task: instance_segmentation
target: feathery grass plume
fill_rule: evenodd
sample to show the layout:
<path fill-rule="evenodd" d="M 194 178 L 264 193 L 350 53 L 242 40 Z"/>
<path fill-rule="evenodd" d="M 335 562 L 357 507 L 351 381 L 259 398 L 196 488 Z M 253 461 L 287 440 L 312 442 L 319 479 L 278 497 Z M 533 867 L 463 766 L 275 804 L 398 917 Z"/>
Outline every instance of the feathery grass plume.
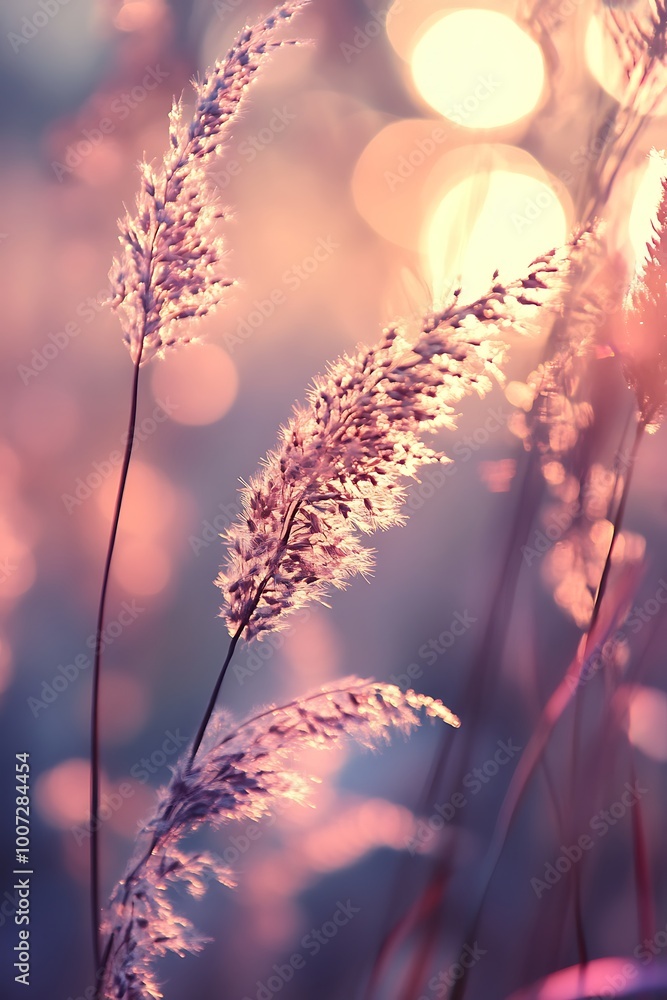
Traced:
<path fill-rule="evenodd" d="M 216 220 L 224 216 L 213 185 L 207 178 L 206 169 L 235 121 L 247 89 L 268 55 L 279 46 L 299 44 L 275 38 L 278 28 L 303 7 L 308 0 L 287 0 L 265 19 L 241 32 L 224 60 L 216 62 L 194 86 L 197 101 L 191 121 L 185 122 L 182 101 L 173 104 L 170 116 L 169 148 L 159 169 L 145 162 L 141 163 L 142 187 L 137 197 L 135 217 L 127 215 L 120 225 L 122 253 L 114 262 L 109 275 L 112 289 L 111 306 L 120 311 L 125 339 L 134 361 L 146 362 L 174 344 L 184 344 L 193 339 L 193 333 L 181 321 L 205 316 L 219 303 L 225 289 L 234 282 L 222 276 L 223 240 L 214 230 Z"/>
<path fill-rule="evenodd" d="M 524 328 L 538 306 L 550 304 L 571 268 L 573 249 L 586 239 L 585 235 L 576 237 L 572 243 L 533 262 L 526 277 L 505 285 L 497 279 L 488 294 L 469 305 L 459 305 L 457 291 L 444 309 L 426 317 L 416 338 L 410 341 L 402 329 L 391 326 L 373 348 L 362 348 L 355 357 L 344 356 L 313 382 L 307 406 L 297 406 L 289 423 L 281 429 L 279 447 L 269 454 L 262 469 L 242 491 L 244 514 L 224 535 L 229 545 L 227 561 L 216 582 L 224 594 L 223 612 L 231 635 L 244 633 L 247 639 L 282 627 L 290 611 L 325 597 L 330 585 L 343 589 L 352 576 L 370 572 L 373 557 L 359 536 L 404 522 L 401 508 L 406 494 L 400 479 L 414 476 L 426 463 L 450 461 L 423 443 L 423 433 L 456 426 L 456 403 L 475 391 L 482 397 L 491 387 L 491 376 L 499 380 L 508 345 L 498 337 L 504 327 Z"/>
<path fill-rule="evenodd" d="M 194 764 L 185 754 L 176 766 L 169 786 L 162 791 L 158 813 L 145 829 L 150 838 L 148 847 L 132 862 L 113 899 L 106 928 L 110 936 L 105 981 L 106 994 L 121 1000 L 147 1000 L 161 996 L 153 969 L 155 960 L 170 951 L 180 955 L 201 950 L 206 940 L 197 934 L 189 921 L 177 914 L 167 894 L 170 884 L 183 882 L 194 896 L 200 896 L 212 878 L 231 886 L 230 872 L 207 855 L 185 853 L 178 848 L 182 839 L 206 823 L 215 827 L 234 820 L 257 820 L 271 812 L 280 797 L 304 801 L 311 780 L 294 770 L 293 754 L 303 748 L 332 747 L 348 736 L 369 748 L 389 739 L 392 729 L 406 734 L 419 724 L 421 712 L 458 728 L 460 720 L 438 700 L 388 684 L 349 677 L 281 707 L 269 708 L 232 730 L 222 714 L 213 718 Z"/>
<path fill-rule="evenodd" d="M 640 263 L 637 276 L 630 293 L 625 318 L 625 341 L 618 347 L 628 383 L 635 393 L 640 421 L 649 433 L 657 430 L 667 408 L 667 163 L 662 155 L 653 153 L 653 168 L 660 170 L 659 200 L 652 225 L 653 237 L 647 242 L 645 260 Z"/>
<path fill-rule="evenodd" d="M 141 164 L 142 185 L 136 200 L 136 216 L 128 214 L 120 225 L 122 253 L 110 270 L 111 295 L 108 302 L 118 312 L 134 366 L 128 428 L 102 582 L 97 619 L 91 707 L 91 902 L 95 966 L 100 967 L 101 945 L 99 933 L 100 894 L 98 813 L 100 796 L 100 758 L 99 711 L 103 632 L 110 572 L 134 442 L 141 365 L 173 345 L 194 339 L 187 321 L 205 316 L 220 302 L 224 289 L 232 283 L 221 275 L 223 243 L 215 231 L 215 222 L 222 215 L 213 186 L 207 180 L 206 169 L 238 115 L 247 88 L 272 50 L 286 43 L 275 36 L 278 28 L 304 6 L 306 0 L 287 0 L 256 25 L 243 30 L 223 61 L 217 62 L 194 87 L 197 101 L 190 123 L 185 122 L 182 102 L 174 103 L 170 117 L 170 147 L 158 169 L 145 162 Z"/>

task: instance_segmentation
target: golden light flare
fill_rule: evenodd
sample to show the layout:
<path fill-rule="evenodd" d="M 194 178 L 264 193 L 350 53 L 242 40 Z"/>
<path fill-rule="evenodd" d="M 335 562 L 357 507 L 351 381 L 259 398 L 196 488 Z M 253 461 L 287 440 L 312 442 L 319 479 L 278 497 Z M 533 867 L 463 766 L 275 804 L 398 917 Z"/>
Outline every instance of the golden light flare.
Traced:
<path fill-rule="evenodd" d="M 455 124 L 472 129 L 488 129 L 509 125 L 526 116 L 537 107 L 544 87 L 545 69 L 541 50 L 534 40 L 508 16 L 495 10 L 477 8 L 450 12 L 429 26 L 414 47 L 411 58 L 411 69 L 414 82 L 422 98 L 433 108 Z"/>
<path fill-rule="evenodd" d="M 499 269 L 502 277 L 512 279 L 523 272 L 535 258 L 564 242 L 567 236 L 571 204 L 565 191 L 558 194 L 547 172 L 529 155 L 505 146 L 476 146 L 454 151 L 459 169 L 449 173 L 453 178 L 423 230 L 422 247 L 426 269 L 431 279 L 436 306 L 445 300 L 453 285 L 462 281 L 463 300 L 470 301 L 488 290 L 495 269 Z M 437 169 L 447 171 L 446 156 Z M 467 159 L 468 171 L 461 170 Z"/>
<path fill-rule="evenodd" d="M 170 412 L 171 419 L 178 423 L 193 426 L 207 425 L 221 419 L 231 407 L 236 397 L 238 386 L 238 378 L 236 368 L 228 353 L 217 344 L 191 344 L 187 350 L 171 352 L 152 367 L 151 382 L 153 394 L 157 401 L 168 400 L 173 408 Z"/>

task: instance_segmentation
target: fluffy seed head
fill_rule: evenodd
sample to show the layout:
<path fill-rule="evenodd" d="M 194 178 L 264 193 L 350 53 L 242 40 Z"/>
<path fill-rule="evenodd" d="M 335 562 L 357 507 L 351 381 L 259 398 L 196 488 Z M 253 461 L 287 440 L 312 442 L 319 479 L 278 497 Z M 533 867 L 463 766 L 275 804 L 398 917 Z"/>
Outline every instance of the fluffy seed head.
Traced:
<path fill-rule="evenodd" d="M 181 840 L 204 824 L 218 826 L 234 820 L 255 821 L 274 810 L 278 799 L 304 800 L 311 780 L 294 770 L 293 755 L 301 749 L 331 747 L 350 736 L 367 747 L 388 740 L 393 729 L 406 734 L 419 724 L 422 713 L 458 728 L 460 720 L 436 699 L 390 685 L 350 677 L 286 705 L 267 709 L 232 731 L 223 716 L 214 718 L 193 764 L 186 753 L 176 766 L 169 786 L 162 791 L 157 815 L 145 826 L 146 841 L 116 891 L 106 923 L 110 942 L 104 994 L 122 1000 L 152 1000 L 161 996 L 154 968 L 155 960 L 170 952 L 180 955 L 198 952 L 206 942 L 187 919 L 177 912 L 168 894 L 172 885 L 181 884 L 194 896 L 201 896 L 211 880 L 233 885 L 230 872 L 213 857 L 181 850 Z"/>
<path fill-rule="evenodd" d="M 303 6 L 307 0 L 288 0 L 257 25 L 243 30 L 223 61 L 218 61 L 194 87 L 197 102 L 191 119 L 186 122 L 182 102 L 175 103 L 171 111 L 169 133 L 170 146 L 159 169 L 145 162 L 141 164 L 141 188 L 136 201 L 136 215 L 128 214 L 120 224 L 121 256 L 114 261 L 110 274 L 112 308 L 120 311 L 125 340 L 133 360 L 144 363 L 173 345 L 187 343 L 196 335 L 191 320 L 205 316 L 218 305 L 226 288 L 234 283 L 222 274 L 223 240 L 214 230 L 223 213 L 206 169 L 228 135 L 247 90 L 264 61 L 274 49 L 286 43 L 276 37 L 277 30 Z"/>
<path fill-rule="evenodd" d="M 508 348 L 500 333 L 506 326 L 521 327 L 559 290 L 572 260 L 570 247 L 536 260 L 525 278 L 506 285 L 497 280 L 487 294 L 470 305 L 459 305 L 457 292 L 446 308 L 425 318 L 415 338 L 395 326 L 386 330 L 378 344 L 337 360 L 326 374 L 315 379 L 306 405 L 296 406 L 292 419 L 282 428 L 277 449 L 269 454 L 262 468 L 243 490 L 243 516 L 225 535 L 230 548 L 226 563 L 216 582 L 224 594 L 223 611 L 230 633 L 245 631 L 246 639 L 284 626 L 288 613 L 313 600 L 324 600 L 331 585 L 342 589 L 353 575 L 369 573 L 373 554 L 361 543 L 362 536 L 403 522 L 404 478 L 415 477 L 424 464 L 449 460 L 423 443 L 424 433 L 456 426 L 456 405 L 469 393 L 485 394 L 500 372 Z"/>

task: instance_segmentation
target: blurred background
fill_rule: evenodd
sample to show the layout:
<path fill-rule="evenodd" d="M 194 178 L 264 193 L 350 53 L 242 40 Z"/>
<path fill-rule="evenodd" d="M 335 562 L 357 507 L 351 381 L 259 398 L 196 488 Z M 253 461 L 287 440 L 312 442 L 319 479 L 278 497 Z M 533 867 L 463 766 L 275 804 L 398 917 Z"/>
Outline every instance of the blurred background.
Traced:
<path fill-rule="evenodd" d="M 461 278 L 468 297 L 484 291 L 495 267 L 510 278 L 566 236 L 578 219 L 587 166 L 598 154 L 599 128 L 618 93 L 619 67 L 591 7 L 581 0 L 550 5 L 541 46 L 524 27 L 525 10 L 503 0 L 460 8 L 443 0 L 314 0 L 289 31 L 313 44 L 278 52 L 258 83 L 212 176 L 232 217 L 225 222 L 228 274 L 239 280 L 223 307 L 202 325 L 200 343 L 143 369 L 138 436 L 109 594 L 103 693 L 103 799 L 109 810 L 101 832 L 106 894 L 122 874 L 140 821 L 152 812 L 154 788 L 167 782 L 181 738 L 193 734 L 227 646 L 214 580 L 224 552 L 217 536 L 237 514 L 239 479 L 251 475 L 314 374 L 395 319 L 413 322 Z M 103 305 L 122 207 L 133 205 L 139 159 L 162 156 L 172 95 L 190 95 L 188 80 L 225 53 L 240 27 L 270 10 L 254 0 L 5 0 L 0 10 L 0 174 L 0 251 L 3 282 L 0 454 L 0 700 L 2 744 L 2 995 L 22 995 L 12 975 L 13 754 L 29 752 L 32 772 L 32 996 L 60 1000 L 83 996 L 91 981 L 88 899 L 88 722 L 95 613 L 127 419 L 131 366 L 117 320 Z M 493 760 L 500 739 L 524 747 L 539 708 L 576 651 L 596 578 L 558 534 L 522 563 L 515 603 L 503 611 L 507 633 L 491 650 L 486 632 L 517 509 L 516 484 L 527 462 L 521 413 L 526 378 L 539 360 L 544 341 L 513 342 L 508 390 L 466 404 L 459 431 L 441 440 L 456 464 L 409 487 L 410 524 L 377 538 L 376 577 L 333 597 L 331 609 L 310 610 L 279 641 L 241 649 L 224 686 L 224 705 L 237 716 L 352 672 L 414 686 L 463 713 L 465 681 L 475 657 L 491 656 L 497 682 L 491 702 L 480 697 L 468 767 Z M 207 844 L 239 873 L 236 891 L 213 885 L 203 902 L 186 905 L 197 927 L 216 941 L 198 957 L 164 962 L 165 996 L 303 1000 L 360 997 L 384 934 L 416 896 L 445 834 L 432 811 L 452 790 L 419 802 L 441 734 L 431 726 L 373 756 L 354 749 L 304 756 L 303 767 L 319 776 L 312 809 L 289 805 L 248 840 L 244 826 L 211 836 Z M 538 900 L 529 880 L 559 854 L 558 834 L 538 781 L 495 884 L 471 996 L 499 997 L 549 969 L 531 935 L 547 935 L 555 962 L 575 961 L 564 885 Z M 650 793 L 643 802 L 659 928 L 665 928 L 665 862 L 660 852 L 667 704 L 657 618 L 644 651 L 643 688 L 623 722 Z M 454 961 L 469 888 L 515 764 L 513 757 L 471 793 L 454 821 L 463 834 L 461 879 L 448 901 L 432 966 L 413 992 L 400 992 L 390 972 L 377 997 L 440 996 L 432 980 Z M 645 567 L 636 601 L 652 600 L 666 571 L 667 465 L 661 433 L 643 444 L 626 520 L 626 557 Z M 630 861 L 610 835 L 586 869 L 586 919 L 593 954 L 627 953 L 638 944 Z M 660 106 L 619 176 L 607 214 L 608 245 L 632 267 L 647 235 L 647 151 L 665 140 Z M 611 351 L 601 362 L 594 391 L 615 429 L 631 406 Z M 565 472 L 553 466 L 550 483 L 561 490 L 523 515 L 524 542 L 536 547 L 552 504 L 575 503 Z M 301 942 L 349 900 L 359 913 L 314 955 Z M 309 958 L 289 982 L 269 978 L 297 951 Z M 403 942 L 392 958 L 395 976 L 408 964 L 411 944 Z M 621 760 L 607 806 L 629 777 Z M 599 475 L 612 463 L 614 446 L 602 442 Z M 598 556 L 610 526 L 593 511 L 598 528 Z"/>

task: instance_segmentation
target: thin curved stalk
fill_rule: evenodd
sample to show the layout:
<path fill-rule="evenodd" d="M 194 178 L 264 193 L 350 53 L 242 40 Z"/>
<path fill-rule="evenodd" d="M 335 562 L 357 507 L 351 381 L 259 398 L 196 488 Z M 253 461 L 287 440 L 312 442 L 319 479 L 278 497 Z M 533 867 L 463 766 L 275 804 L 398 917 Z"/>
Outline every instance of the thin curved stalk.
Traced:
<path fill-rule="evenodd" d="M 91 764 L 90 811 L 91 835 L 90 839 L 91 907 L 94 963 L 96 971 L 100 969 L 102 955 L 100 925 L 100 882 L 98 817 L 100 792 L 100 733 L 99 720 L 102 638 L 110 573 L 116 542 L 121 511 L 134 442 L 138 402 L 139 376 L 143 343 L 142 339 L 134 365 L 128 431 L 115 504 L 101 587 L 95 636 L 91 713 Z"/>
<path fill-rule="evenodd" d="M 233 658 L 236 648 L 260 601 L 263 593 L 271 578 L 272 573 L 268 573 L 260 584 L 252 604 L 243 620 L 230 640 L 226 656 L 213 689 L 189 754 L 188 766 L 191 766 L 200 747 L 214 710 L 226 672 Z M 136 395 L 140 357 L 136 366 L 132 404 L 131 434 L 128 438 L 128 445 L 122 473 L 104 580 L 103 595 L 105 594 L 111 560 L 127 471 L 131 454 L 131 445 L 136 415 Z M 96 915 L 95 922 L 96 933 L 95 937 L 96 955 L 97 987 L 96 1000 L 101 996 L 103 981 L 111 954 L 114 937 L 113 932 L 109 937 L 102 956 L 101 946 L 97 929 L 99 919 Z M 297 514 L 301 504 L 300 498 L 292 504 L 283 528 L 280 547 L 277 556 L 278 562 L 286 546 Z M 158 842 L 158 835 L 154 834 L 149 847 L 126 880 L 126 894 L 136 874 L 153 852 Z"/>
<path fill-rule="evenodd" d="M 299 498 L 292 503 L 283 527 L 280 546 L 277 551 L 275 564 L 270 572 L 266 575 L 257 588 L 257 592 L 250 608 L 231 639 L 227 653 L 196 735 L 189 757 L 189 766 L 192 764 L 200 746 L 213 713 L 226 672 L 231 662 L 237 645 L 243 633 L 249 624 L 255 611 L 258 606 L 265 589 L 276 570 L 287 544 L 297 514 L 303 501 Z"/>
<path fill-rule="evenodd" d="M 227 654 L 224 661 L 197 732 L 189 757 L 188 765 L 191 766 L 200 746 L 214 710 L 225 675 L 233 657 L 237 645 L 243 632 L 249 623 L 249 616 L 238 627 L 229 644 Z"/>
<path fill-rule="evenodd" d="M 632 447 L 628 462 L 628 468 L 617 512 L 614 523 L 611 541 L 597 593 L 588 633 L 586 648 L 588 649 L 590 642 L 590 638 L 597 622 L 608 581 L 614 549 L 618 535 L 621 531 L 628 499 L 632 482 L 637 455 L 646 427 L 645 422 L 641 417 L 638 422 Z"/>

